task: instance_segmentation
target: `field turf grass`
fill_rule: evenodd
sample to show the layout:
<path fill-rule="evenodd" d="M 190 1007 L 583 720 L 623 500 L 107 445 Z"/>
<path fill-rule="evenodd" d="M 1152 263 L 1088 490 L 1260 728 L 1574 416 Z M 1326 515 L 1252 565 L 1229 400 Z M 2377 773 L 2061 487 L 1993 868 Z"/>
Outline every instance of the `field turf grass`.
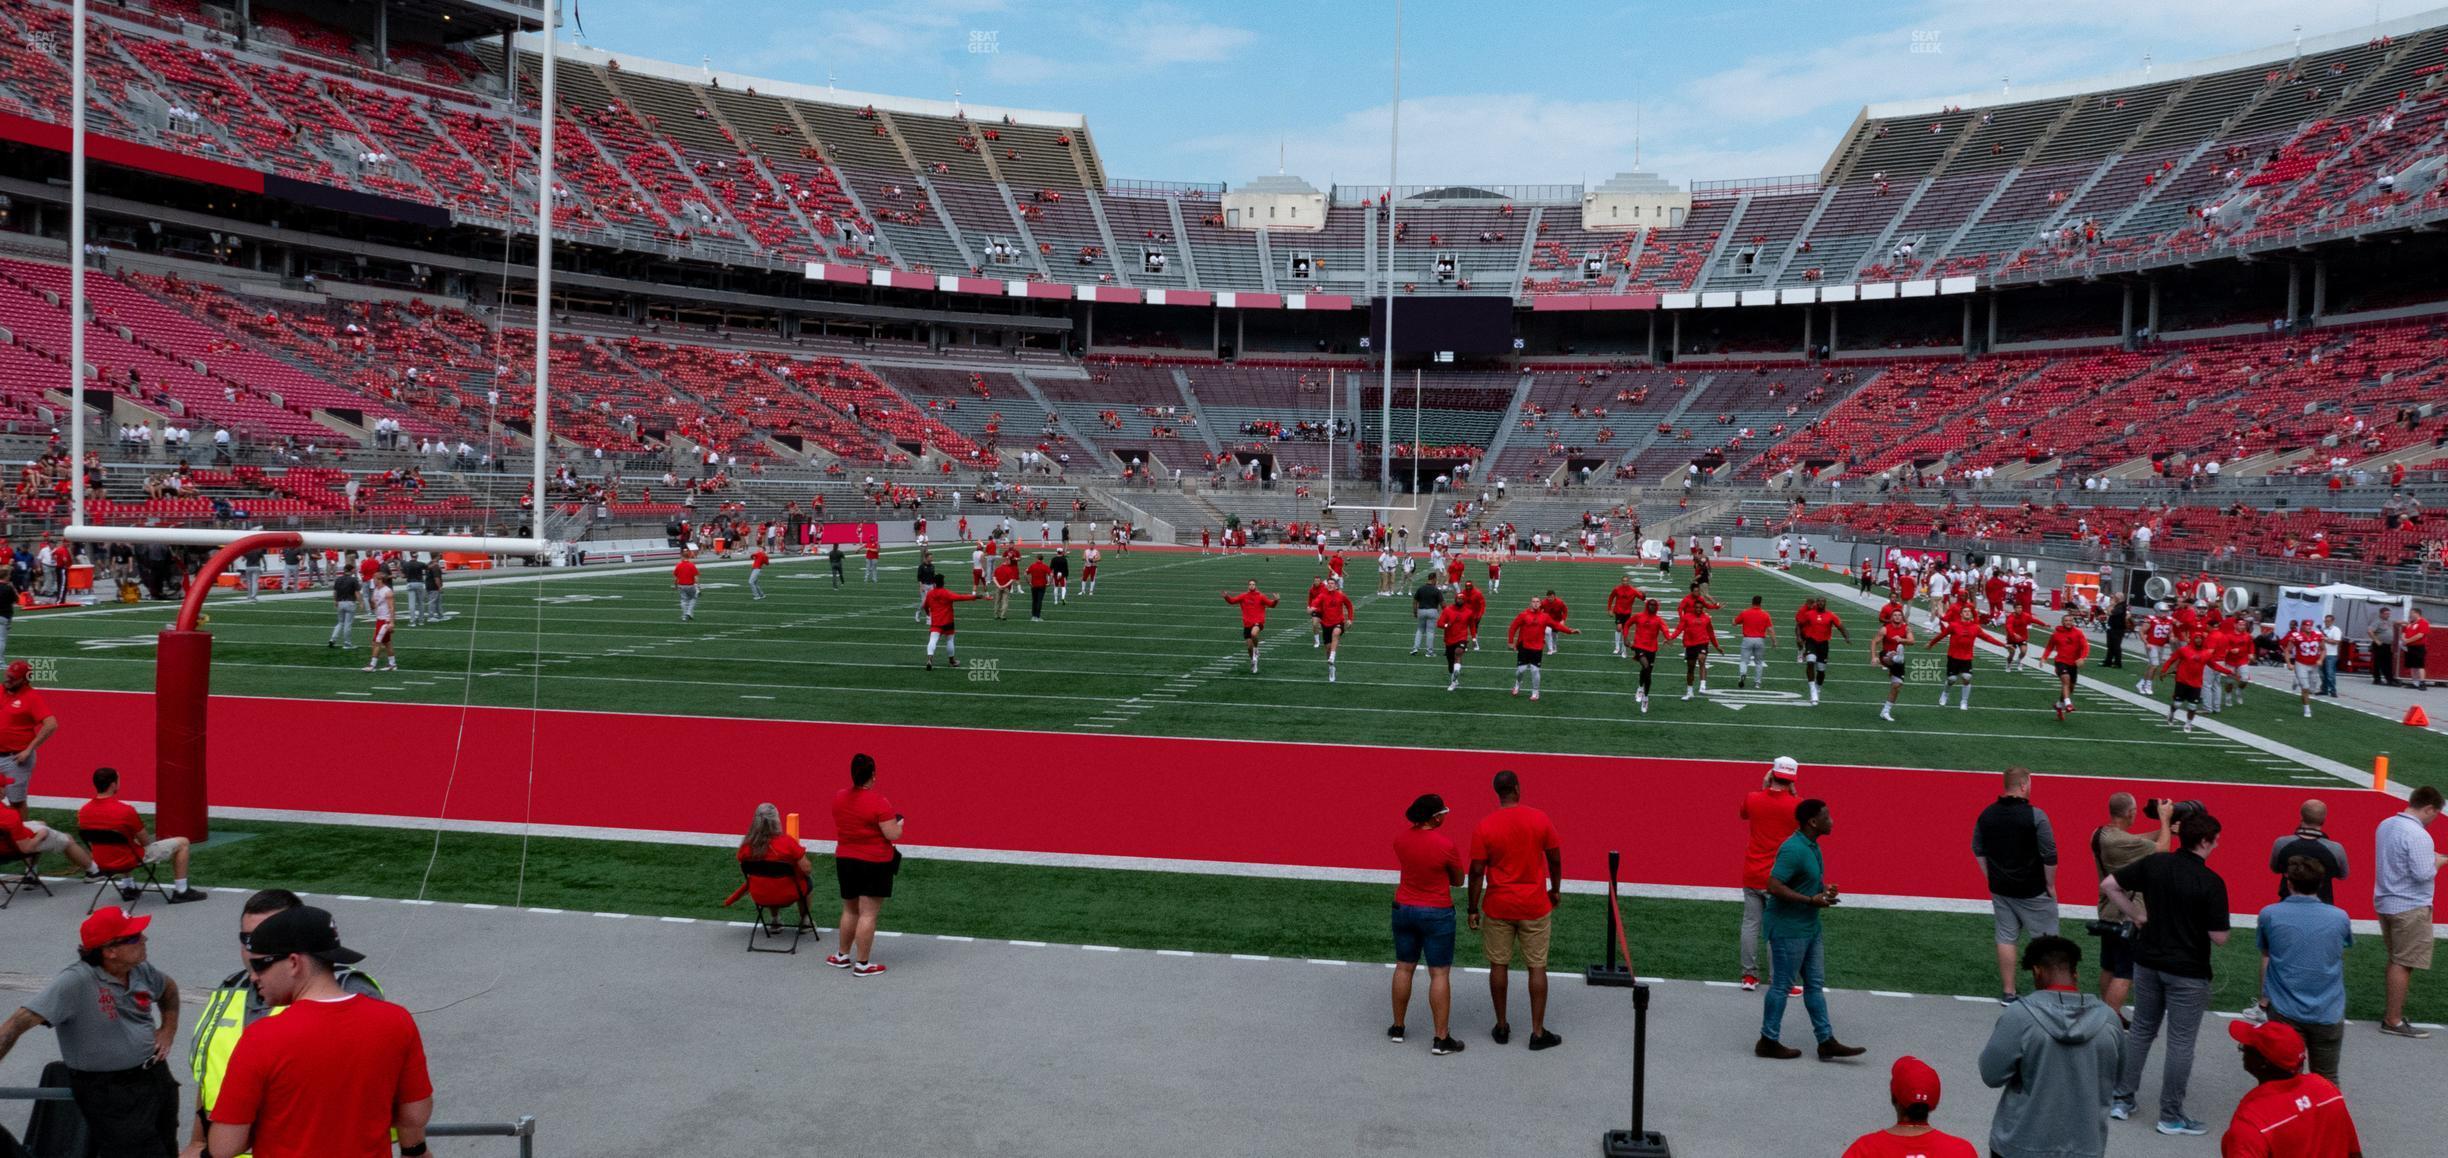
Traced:
<path fill-rule="evenodd" d="M 1388 886 L 1200 874 L 1056 868 L 935 860 L 907 861 L 885 916 L 884 927 L 910 933 L 1372 962 L 1389 961 Z M 748 920 L 747 909 L 717 907 L 740 878 L 721 850 L 694 846 L 448 833 L 314 825 L 220 819 L 191 866 L 194 881 L 226 890 L 271 883 L 310 892 L 712 919 Z M 1997 992 L 1988 916 L 1839 907 L 1826 913 L 1828 984 L 1835 987 L 1981 996 Z M 1734 981 L 1739 907 L 1734 903 L 1625 898 L 1626 931 L 1640 974 L 1649 977 Z M 1559 912 L 1553 966 L 1566 974 L 1602 959 L 1605 922 L 1603 897 L 1568 893 Z M 2216 956 L 2216 1010 L 2240 1010 L 2253 987 L 2257 957 L 2250 931 L 2240 930 Z M 2377 936 L 2359 936 L 2346 960 L 2350 1018 L 2377 1018 L 2383 955 Z M 2448 970 L 2416 973 L 2408 1016 L 2420 1022 L 2448 1017 Z M 57 882 L 58 899 L 24 898 L 19 904 L 73 903 L 93 890 Z M 1457 965 L 1483 964 L 1474 933 L 1463 930 Z M 820 887 L 815 918 L 829 929 L 836 911 Z M 2065 928 L 2094 960 L 2097 943 L 2071 922 Z M 828 857 L 813 857 L 819 883 L 833 878 Z M 68 813 L 37 813 L 54 824 L 73 823 Z"/>
<path fill-rule="evenodd" d="M 1308 580 L 1322 569 L 1309 556 L 1216 556 L 1146 550 L 1105 554 L 1098 595 L 1074 597 L 1029 623 L 1024 594 L 1004 622 L 983 601 L 959 606 L 962 669 L 924 670 L 911 551 L 889 553 L 880 583 L 864 584 L 855 555 L 838 590 L 817 561 L 785 559 L 767 573 L 765 602 L 749 601 L 744 567 L 709 565 L 696 621 L 682 624 L 664 567 L 451 588 L 451 621 L 399 631 L 402 673 L 420 683 L 384 692 L 361 668 L 371 627 L 360 620 L 354 652 L 325 649 L 332 617 L 327 598 L 211 601 L 215 693 L 800 719 L 1573 753 L 1642 754 L 1970 769 L 2025 763 L 2037 771 L 2335 785 L 2337 780 L 2201 731 L 2185 736 L 2155 713 L 2085 691 L 2071 719 L 2054 718 L 2054 680 L 1983 655 L 1971 711 L 1936 708 L 1938 651 L 1920 651 L 1895 724 L 1877 719 L 1886 679 L 1867 659 L 1871 613 L 1836 604 L 1855 642 L 1837 641 L 1825 706 L 1804 707 L 1789 618 L 1806 589 L 1786 578 L 1735 566 L 1717 570 L 1720 632 L 1755 594 L 1778 618 L 1767 689 L 1736 692 L 1732 656 L 1718 659 L 1707 697 L 1685 703 L 1680 655 L 1660 658 L 1651 713 L 1635 712 L 1633 665 L 1612 656 L 1604 597 L 1622 569 L 1583 563 L 1513 563 L 1491 601 L 1483 649 L 1467 656 L 1462 691 L 1446 694 L 1441 659 L 1408 655 L 1414 623 L 1407 595 L 1376 596 L 1373 556 L 1354 556 L 1350 583 L 1359 611 L 1331 687 L 1302 610 Z M 2448 784 L 2448 738 L 2323 703 L 2304 721 L 2293 697 L 2259 689 L 2220 721 L 2359 768 L 2389 752 L 2399 782 Z M 44 678 L 72 688 L 147 689 L 154 675 L 150 641 L 172 611 L 156 606 L 20 617 L 10 655 L 54 661 Z M 1552 588 L 1569 601 L 1579 634 L 1549 658 L 1542 701 L 1507 696 L 1513 671 L 1502 628 L 1530 596 Z M 1253 578 L 1285 601 L 1272 615 L 1256 676 L 1242 663 L 1237 614 L 1219 595 Z M 1669 605 L 1689 576 L 1682 566 L 1667 583 L 1642 566 L 1635 581 Z M 2140 659 L 2125 671 L 2089 671 L 2130 687 Z M 956 554 L 955 591 L 967 588 L 967 550 Z"/>

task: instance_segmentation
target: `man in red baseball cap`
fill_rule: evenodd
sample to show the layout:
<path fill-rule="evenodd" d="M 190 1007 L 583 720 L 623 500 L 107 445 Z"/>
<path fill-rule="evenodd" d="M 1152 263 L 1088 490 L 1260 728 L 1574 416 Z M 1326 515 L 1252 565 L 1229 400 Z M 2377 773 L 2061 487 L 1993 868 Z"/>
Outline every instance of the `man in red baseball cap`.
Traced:
<path fill-rule="evenodd" d="M 40 693 L 31 685 L 32 666 L 22 659 L 9 664 L 0 678 L 0 777 L 8 781 L 0 786 L 0 792 L 8 803 L 20 809 L 24 808 L 37 749 L 57 731 L 58 720 Z"/>
<path fill-rule="evenodd" d="M 1978 1158 L 1978 1153 L 1970 1142 L 1933 1128 L 1928 1121 L 1940 1102 L 1941 1084 L 1937 1071 L 1919 1059 L 1910 1055 L 1899 1058 L 1892 1066 L 1889 1089 L 1896 1120 L 1892 1126 L 1860 1136 L 1843 1153 L 1843 1158 Z"/>
<path fill-rule="evenodd" d="M 2302 1072 L 2306 1056 L 2306 1045 L 2295 1028 L 2275 1020 L 2257 1025 L 2240 1020 L 2229 1023 L 2230 1036 L 2239 1044 L 2242 1066 L 2259 1084 L 2241 1099 L 2222 1138 L 2221 1153 L 2226 1158 L 2360 1158 L 2362 1151 L 2356 1129 L 2341 1092 L 2326 1078 Z"/>
<path fill-rule="evenodd" d="M 114 906 L 95 911 L 80 926 L 78 960 L 0 1024 L 0 1058 L 31 1028 L 48 1025 L 55 1031 L 73 1098 L 92 1133 L 94 1153 L 102 1155 L 171 1154 L 178 1149 L 179 1090 L 163 1060 L 171 1050 L 178 1018 L 179 992 L 175 982 L 147 961 L 145 932 L 151 920 Z"/>

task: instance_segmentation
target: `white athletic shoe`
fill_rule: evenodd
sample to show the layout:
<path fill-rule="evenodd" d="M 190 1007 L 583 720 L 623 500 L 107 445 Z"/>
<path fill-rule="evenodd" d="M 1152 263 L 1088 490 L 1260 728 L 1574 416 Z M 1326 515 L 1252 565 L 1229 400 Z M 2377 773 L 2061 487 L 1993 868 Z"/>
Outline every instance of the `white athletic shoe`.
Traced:
<path fill-rule="evenodd" d="M 2303 714 L 2304 718 L 2311 718 L 2313 714 L 2310 705 L 2303 705 Z"/>
<path fill-rule="evenodd" d="M 1458 691 L 1458 677 L 1450 681 L 1447 688 L 1448 692 L 1453 692 Z"/>
<path fill-rule="evenodd" d="M 1702 694 L 1706 694 L 1708 690 L 1706 680 L 1701 680 L 1698 685 L 1698 691 Z"/>
<path fill-rule="evenodd" d="M 1689 701 L 1694 698 L 1695 692 L 1688 688 L 1681 698 L 1685 701 Z"/>
<path fill-rule="evenodd" d="M 1887 705 L 1883 704 L 1880 710 L 1880 717 L 1882 720 L 1892 722 L 1893 718 L 1890 709 Z"/>
<path fill-rule="evenodd" d="M 1540 699 L 1540 692 L 1534 690 L 1529 697 L 1531 701 L 1535 702 Z"/>
<path fill-rule="evenodd" d="M 1328 670 L 1328 683 L 1335 683 L 1337 679 L 1335 668 L 1330 664 Z"/>
<path fill-rule="evenodd" d="M 1938 701 L 1938 706 L 1942 708 L 1949 706 L 1950 702 L 1950 697 L 1943 694 Z"/>
<path fill-rule="evenodd" d="M 1967 698 L 1958 705 L 1960 710 L 1969 710 L 1969 703 Z"/>
<path fill-rule="evenodd" d="M 1638 697 L 1637 701 L 1639 710 L 1642 714 L 1646 714 L 1649 710 L 1649 700 L 1645 695 Z"/>

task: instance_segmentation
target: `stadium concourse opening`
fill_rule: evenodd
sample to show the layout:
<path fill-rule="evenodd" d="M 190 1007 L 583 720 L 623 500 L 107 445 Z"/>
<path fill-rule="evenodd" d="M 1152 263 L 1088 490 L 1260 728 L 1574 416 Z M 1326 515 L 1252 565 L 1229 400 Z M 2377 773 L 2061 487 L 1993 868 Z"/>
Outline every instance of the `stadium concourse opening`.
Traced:
<path fill-rule="evenodd" d="M 2448 240 L 2440 13 L 2270 37 L 2270 49 L 1960 98 L 1868 101 L 1799 177 L 1406 184 L 1393 134 L 1381 183 L 1311 185 L 1294 150 L 1256 181 L 1119 179 L 1087 115 L 859 92 L 561 42 L 556 3 L 0 0 L 0 453 L 19 473 L 0 514 L 0 1048 L 0 1128 L 60 1153 L 79 1122 L 112 1145 L 323 1157 L 477 1134 L 620 1155 L 791 1145 L 814 1115 L 833 1147 L 899 1152 L 1550 1152 L 1729 1154 L 1940 1152 L 1931 1126 L 1993 1153 L 2208 1152 L 2222 1130 L 2324 1152 L 2426 1153 L 2446 983 L 2431 968 L 2442 769 L 2427 634 L 2448 597 Z M 283 1119 L 341 1077 L 391 1083 L 346 1124 Z M 739 1080 L 813 1043 L 792 1081 Z M 1428 36 L 1495 42 L 1430 10 Z"/>

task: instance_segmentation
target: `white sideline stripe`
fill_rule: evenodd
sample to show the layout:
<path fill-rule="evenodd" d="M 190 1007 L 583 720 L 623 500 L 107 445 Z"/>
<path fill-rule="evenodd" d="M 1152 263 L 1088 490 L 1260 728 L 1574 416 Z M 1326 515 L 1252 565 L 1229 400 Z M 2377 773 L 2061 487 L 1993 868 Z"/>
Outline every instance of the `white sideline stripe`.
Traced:
<path fill-rule="evenodd" d="M 949 935 L 938 934 L 935 938 L 942 941 L 967 943 L 974 941 L 974 938 L 969 936 Z"/>
<path fill-rule="evenodd" d="M 1272 960 L 1268 955 L 1259 955 L 1235 953 L 1229 955 L 1230 959 L 1244 961 L 1255 961 L 1260 962 Z"/>
<path fill-rule="evenodd" d="M 1996 999 L 1969 995 L 1953 995 L 1955 1000 L 1970 1003 L 1982 1003 Z M 2235 1014 L 2222 1014 L 2231 1017 Z"/>
<path fill-rule="evenodd" d="M 1047 947 L 1047 942 L 1030 940 L 1019 940 L 1015 939 L 1008 942 L 1010 945 L 1024 947 Z"/>
<path fill-rule="evenodd" d="M 472 903 L 465 903 L 462 907 L 469 910 L 484 911 L 498 910 L 499 906 L 493 904 Z"/>
<path fill-rule="evenodd" d="M 1869 993 L 1874 996 L 1894 998 L 1911 998 L 1913 994 L 1898 991 L 1870 990 Z"/>
<path fill-rule="evenodd" d="M 659 917 L 659 921 L 663 923 L 684 924 L 692 924 L 696 923 L 696 918 L 669 916 Z"/>
<path fill-rule="evenodd" d="M 1081 945 L 1080 948 L 1085 951 L 1118 953 L 1122 951 L 1121 947 L 1117 946 L 1093 945 Z"/>
<path fill-rule="evenodd" d="M 1192 957 L 1196 955 L 1190 951 L 1166 949 L 1160 949 L 1155 951 L 1157 955 L 1161 956 L 1180 957 Z"/>
<path fill-rule="evenodd" d="M 1331 959 L 1307 959 L 1307 964 L 1333 966 L 1346 966 L 1351 963 L 1347 961 Z"/>
<path fill-rule="evenodd" d="M 2276 757 L 2280 757 L 2347 783 L 2368 787 L 2370 775 L 2347 764 L 2219 723 L 2214 718 L 2202 717 L 2195 720 L 2196 728 Z M 1859 607 L 1875 610 L 1883 603 L 1837 585 L 1816 584 L 1773 569 L 1760 569 L 1821 596 L 1833 590 L 1839 597 Z M 2157 701 L 2086 675 L 2079 678 L 2079 687 L 2140 708 L 2158 709 Z M 2391 783 L 2386 790 L 2402 799 L 2410 795 L 2411 788 L 2401 783 Z M 2004 650 L 1983 642 L 1977 646 L 2000 656 Z"/>

